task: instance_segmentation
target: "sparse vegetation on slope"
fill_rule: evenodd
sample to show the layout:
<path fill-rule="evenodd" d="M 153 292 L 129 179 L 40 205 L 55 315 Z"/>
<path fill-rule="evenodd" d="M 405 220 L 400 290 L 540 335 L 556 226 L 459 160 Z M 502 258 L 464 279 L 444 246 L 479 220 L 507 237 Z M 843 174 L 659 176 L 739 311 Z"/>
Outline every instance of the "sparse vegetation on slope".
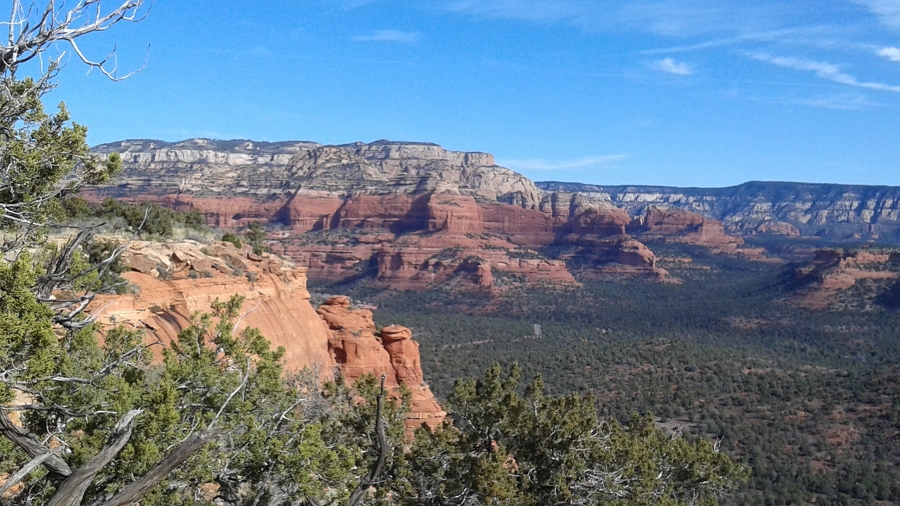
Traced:
<path fill-rule="evenodd" d="M 682 284 L 665 284 L 582 280 L 584 287 L 561 290 L 517 288 L 499 299 L 444 291 L 380 293 L 360 285 L 350 292 L 380 306 L 375 318 L 381 323 L 397 323 L 413 328 L 422 347 L 423 369 L 436 395 L 450 396 L 456 378 L 470 376 L 495 361 L 520 363 L 526 378 L 540 373 L 550 394 L 595 392 L 599 411 L 627 424 L 635 413 L 653 413 L 661 425 L 693 440 L 718 439 L 724 452 L 753 469 L 748 486 L 733 499 L 735 504 L 864 504 L 874 500 L 900 503 L 900 444 L 896 438 L 900 409 L 898 366 L 900 317 L 893 309 L 862 314 L 855 311 L 815 312 L 783 302 L 794 288 L 788 283 L 793 266 L 749 262 L 681 245 L 650 244 L 663 258 L 693 257 L 694 262 L 667 266 Z M 534 323 L 541 326 L 540 339 L 535 334 Z"/>

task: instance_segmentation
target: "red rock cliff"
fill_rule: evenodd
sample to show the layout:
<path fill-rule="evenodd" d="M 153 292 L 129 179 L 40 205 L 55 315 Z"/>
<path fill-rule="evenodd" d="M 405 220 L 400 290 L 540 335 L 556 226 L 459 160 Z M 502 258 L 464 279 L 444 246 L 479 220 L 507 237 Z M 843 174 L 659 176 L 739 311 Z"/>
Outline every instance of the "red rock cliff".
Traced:
<path fill-rule="evenodd" d="M 425 423 L 433 427 L 439 425 L 446 416 L 424 380 L 420 361 L 419 344 L 412 339 L 412 332 L 404 327 L 393 325 L 377 331 L 370 310 L 352 309 L 348 297 L 338 296 L 328 299 L 317 311 L 330 329 L 330 346 L 333 351 L 333 357 L 347 379 L 352 382 L 367 374 L 373 374 L 377 377 L 384 375 L 386 386 L 396 392 L 401 384 L 411 391 L 411 409 L 407 422 L 407 428 L 414 429 Z"/>
<path fill-rule="evenodd" d="M 629 233 L 656 238 L 666 238 L 673 241 L 715 248 L 723 252 L 736 252 L 738 246 L 743 245 L 743 240 L 726 234 L 722 223 L 716 220 L 706 218 L 699 214 L 681 209 L 652 206 L 645 211 L 644 215 L 634 219 L 628 229 Z"/>
<path fill-rule="evenodd" d="M 257 327 L 274 346 L 282 346 L 286 349 L 285 364 L 287 370 L 298 370 L 308 367 L 319 371 L 322 378 L 329 378 L 336 367 L 351 382 L 368 373 L 387 376 L 387 386 L 395 392 L 403 384 L 412 391 L 413 408 L 408 423 L 408 427 L 417 427 L 423 423 L 438 425 L 445 415 L 423 379 L 418 344 L 412 338 L 410 330 L 400 327 L 388 327 L 377 334 L 370 310 L 352 310 L 346 297 L 333 297 L 317 311 L 311 306 L 306 285 L 306 269 L 267 254 L 258 256 L 227 243 L 202 246 L 196 243 L 168 243 L 134 242 L 123 256 L 123 262 L 130 270 L 122 275 L 139 289 L 136 295 L 102 295 L 93 303 L 91 312 L 102 325 L 116 324 L 145 329 L 148 342 L 170 343 L 189 323 L 191 315 L 198 311 L 209 311 L 213 300 L 226 300 L 236 293 L 246 298 L 239 327 Z"/>
<path fill-rule="evenodd" d="M 497 165 L 489 154 L 451 152 L 433 144 L 381 142 L 328 146 L 302 142 L 268 143 L 230 142 L 195 139 L 172 144 L 155 141 L 126 141 L 97 147 L 99 153 L 121 152 L 125 161 L 125 172 L 115 184 L 87 189 L 83 196 L 95 200 L 110 197 L 132 200 L 153 200 L 177 209 L 198 209 L 212 226 L 234 228 L 255 221 L 275 223 L 280 229 L 269 237 L 271 248 L 309 268 L 310 279 L 328 282 L 374 275 L 381 284 L 396 288 L 420 289 L 455 278 L 469 280 L 482 289 L 501 289 L 507 281 L 574 283 L 563 260 L 543 257 L 538 251 L 570 251 L 572 256 L 588 254 L 590 262 L 579 262 L 588 271 L 665 275 L 653 265 L 652 252 L 627 241 L 626 233 L 656 238 L 673 236 L 677 240 L 733 252 L 741 242 L 724 234 L 721 223 L 691 213 L 654 207 L 634 223 L 627 212 L 614 206 L 608 196 L 564 192 L 542 193 L 529 179 Z"/>

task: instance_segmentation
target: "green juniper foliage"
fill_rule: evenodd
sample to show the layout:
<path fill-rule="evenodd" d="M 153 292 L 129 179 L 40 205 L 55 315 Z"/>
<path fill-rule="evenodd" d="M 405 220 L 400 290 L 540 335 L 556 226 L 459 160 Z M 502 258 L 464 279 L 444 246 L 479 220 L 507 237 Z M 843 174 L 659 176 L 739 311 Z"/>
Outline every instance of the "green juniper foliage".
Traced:
<path fill-rule="evenodd" d="M 240 248 L 243 246 L 242 242 L 239 237 L 235 234 L 231 232 L 226 232 L 222 234 L 221 241 L 228 242 L 234 245 L 235 247 Z"/>
<path fill-rule="evenodd" d="M 105 220 L 121 219 L 129 230 L 147 238 L 160 237 L 171 237 L 176 226 L 199 230 L 206 229 L 206 221 L 202 213 L 195 209 L 185 212 L 176 211 L 162 206 L 157 203 L 127 203 L 110 198 L 106 199 L 99 205 L 88 202 L 78 197 L 70 196 L 62 201 L 63 209 L 66 217 L 71 220 L 84 220 L 94 218 Z"/>
<path fill-rule="evenodd" d="M 712 442 L 704 440 L 693 443 L 670 435 L 655 427 L 652 418 L 636 416 L 628 427 L 598 415 L 596 399 L 591 395 L 545 396 L 539 375 L 526 389 L 523 396 L 518 393 L 520 369 L 514 364 L 505 376 L 497 364 L 486 371 L 481 380 L 459 380 L 449 400 L 453 418 L 435 431 L 419 430 L 407 458 L 408 467 L 402 481 L 407 485 L 399 490 L 403 505 L 538 505 L 605 504 L 651 505 L 717 504 L 717 497 L 746 480 L 749 471 L 717 451 Z"/>
<path fill-rule="evenodd" d="M 244 234 L 247 241 L 252 247 L 254 253 L 258 255 L 268 250 L 263 244 L 266 236 L 265 231 L 260 223 L 255 221 L 251 222 Z"/>
<path fill-rule="evenodd" d="M 18 352 L 2 356 L 4 367 L 21 362 L 20 373 L 7 374 L 1 391 L 5 405 L 13 401 L 11 385 L 28 391 L 36 403 L 51 409 L 26 411 L 23 420 L 27 428 L 42 440 L 56 440 L 66 445 L 65 460 L 74 470 L 88 462 L 105 445 L 120 414 L 141 409 L 129 442 L 109 465 L 100 470 L 84 497 L 85 504 L 110 497 L 158 463 L 171 448 L 198 430 L 213 429 L 219 436 L 141 500 L 142 504 L 155 505 L 205 502 L 204 484 L 216 484 L 221 498 L 230 504 L 281 504 L 296 496 L 323 496 L 334 499 L 346 498 L 359 480 L 353 469 L 365 466 L 365 451 L 344 436 L 365 423 L 366 408 L 349 402 L 352 396 L 344 385 L 335 384 L 327 402 L 310 379 L 289 383 L 281 364 L 284 349 L 273 350 L 255 328 L 235 333 L 233 324 L 243 300 L 239 297 L 213 304 L 213 313 L 195 315 L 188 326 L 169 347 L 155 350 L 162 354 L 162 363 L 155 364 L 141 333 L 118 328 L 107 333 L 100 344 L 92 327 L 61 337 L 53 332 L 51 313 L 26 290 L 34 274 L 27 269 L 27 261 L 0 268 L 0 279 L 6 296 L 0 298 L 1 348 Z M 41 504 L 52 498 L 56 483 L 47 473 L 38 472 L 27 481 L 29 493 L 19 497 L 22 503 Z M 0 454 L 0 469 L 9 472 L 24 464 L 29 459 L 18 449 Z M 305 410 L 319 399 L 320 407 Z M 402 422 L 402 411 L 393 418 Z"/>

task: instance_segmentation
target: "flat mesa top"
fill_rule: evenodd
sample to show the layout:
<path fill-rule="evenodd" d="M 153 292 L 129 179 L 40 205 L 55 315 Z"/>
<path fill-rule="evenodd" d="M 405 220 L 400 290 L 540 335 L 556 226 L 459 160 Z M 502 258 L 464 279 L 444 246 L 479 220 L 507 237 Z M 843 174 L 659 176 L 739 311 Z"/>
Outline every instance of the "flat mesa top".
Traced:
<path fill-rule="evenodd" d="M 193 138 L 174 142 L 152 139 L 129 139 L 96 145 L 92 150 L 97 153 L 126 152 L 144 152 L 165 149 L 180 150 L 209 150 L 221 152 L 255 154 L 269 154 L 290 153 L 305 149 L 313 149 L 321 147 L 327 147 L 348 149 L 387 147 L 425 147 L 443 149 L 438 144 L 425 142 L 415 142 L 380 140 L 369 143 L 358 142 L 335 145 L 330 145 L 309 141 L 283 141 L 273 142 L 244 139 L 222 140 L 202 138 Z"/>

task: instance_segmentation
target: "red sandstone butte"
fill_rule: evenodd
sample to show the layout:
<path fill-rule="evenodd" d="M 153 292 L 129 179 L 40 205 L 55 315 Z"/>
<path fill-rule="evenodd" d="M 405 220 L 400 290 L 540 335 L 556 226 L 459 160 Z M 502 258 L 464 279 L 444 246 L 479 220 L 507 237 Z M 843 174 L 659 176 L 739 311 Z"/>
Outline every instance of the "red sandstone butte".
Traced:
<path fill-rule="evenodd" d="M 799 282 L 805 286 L 791 295 L 790 301 L 802 307 L 819 310 L 840 308 L 836 305 L 845 294 L 861 280 L 873 280 L 868 286 L 875 287 L 880 283 L 889 286 L 900 278 L 897 268 L 900 263 L 900 254 L 886 250 L 862 251 L 849 251 L 841 249 L 825 249 L 817 251 L 809 264 L 796 268 L 794 272 L 795 281 Z M 863 289 L 857 297 L 877 297 L 877 291 Z"/>

